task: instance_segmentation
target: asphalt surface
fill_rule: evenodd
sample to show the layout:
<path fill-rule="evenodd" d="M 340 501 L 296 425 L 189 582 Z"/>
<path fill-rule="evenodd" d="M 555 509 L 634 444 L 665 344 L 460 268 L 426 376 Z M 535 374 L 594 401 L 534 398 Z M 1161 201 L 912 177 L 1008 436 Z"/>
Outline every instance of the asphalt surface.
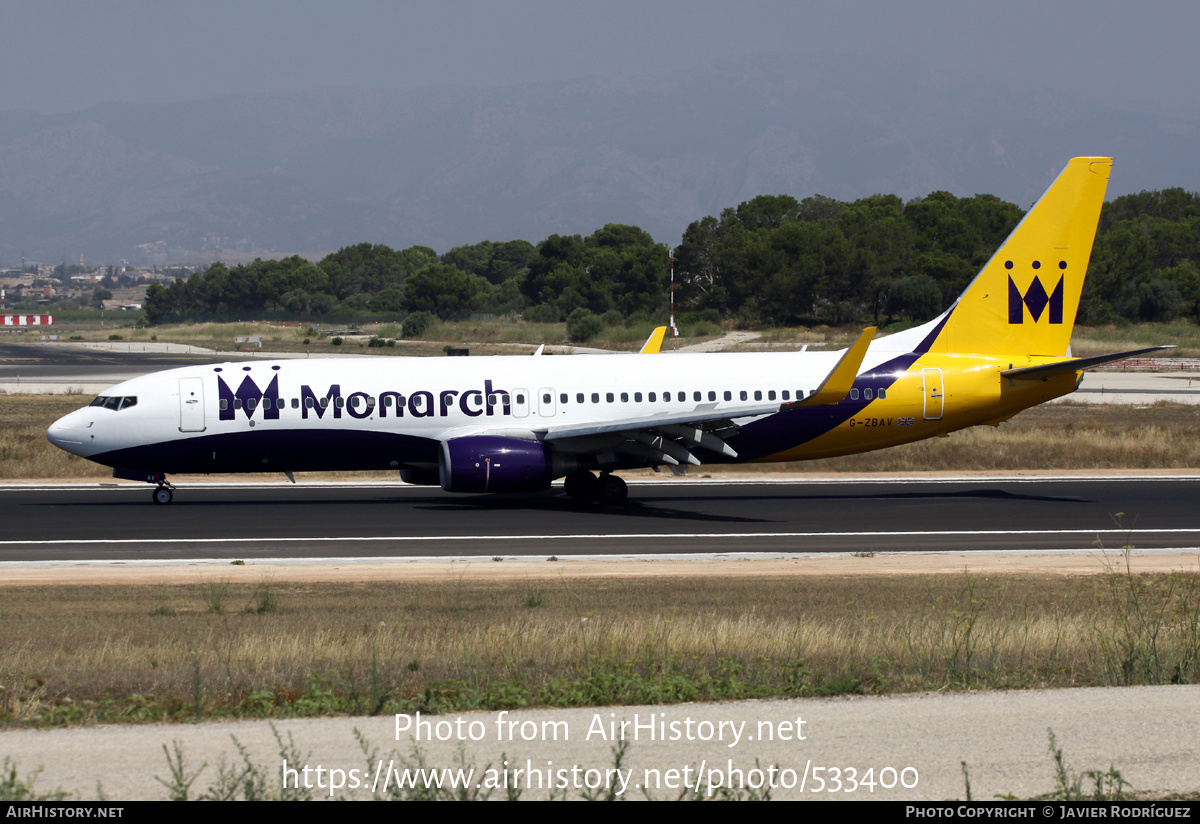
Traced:
<path fill-rule="evenodd" d="M 573 503 L 558 492 L 529 496 L 454 495 L 435 488 L 382 484 L 181 485 L 171 505 L 153 505 L 150 485 L 0 486 L 0 563 L 37 561 L 327 558 L 611 556 L 749 552 L 770 553 L 983 551 L 1200 547 L 1200 477 L 1083 478 L 1022 478 L 761 481 L 665 480 L 631 484 L 629 505 L 615 510 Z"/>
<path fill-rule="evenodd" d="M 193 347 L 144 344 L 139 352 L 138 345 L 120 344 L 120 348 L 109 350 L 58 343 L 16 343 L 0 339 L 0 385 L 9 391 L 15 391 L 24 384 L 46 387 L 40 391 L 63 391 L 72 386 L 112 385 L 141 375 L 172 368 L 244 360 L 248 358 L 203 350 L 193 351 Z"/>

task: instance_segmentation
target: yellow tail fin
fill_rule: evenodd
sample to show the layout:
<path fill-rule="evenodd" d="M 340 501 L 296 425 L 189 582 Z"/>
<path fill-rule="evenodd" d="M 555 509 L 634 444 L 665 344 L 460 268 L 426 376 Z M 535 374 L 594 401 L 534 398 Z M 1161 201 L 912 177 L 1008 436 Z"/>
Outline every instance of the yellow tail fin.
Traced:
<path fill-rule="evenodd" d="M 1110 171 L 1112 158 L 1084 157 L 1074 158 L 1020 223 L 953 306 L 930 351 L 1022 356 L 1027 355 L 1063 356 L 1067 353 Z"/>

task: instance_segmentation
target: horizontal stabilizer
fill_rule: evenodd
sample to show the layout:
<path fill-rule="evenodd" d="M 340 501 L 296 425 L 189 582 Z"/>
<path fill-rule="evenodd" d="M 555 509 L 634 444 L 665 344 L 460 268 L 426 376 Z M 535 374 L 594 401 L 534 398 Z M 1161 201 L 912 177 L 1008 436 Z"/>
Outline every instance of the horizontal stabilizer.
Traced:
<path fill-rule="evenodd" d="M 1084 370 L 1105 364 L 1157 351 L 1174 348 L 1174 346 L 1157 346 L 1146 348 L 1084 358 L 1079 358 L 1027 367 L 1012 368 L 1002 371 L 1001 375 L 1009 379 L 1032 380 L 1039 380 L 1063 373 Z"/>
<path fill-rule="evenodd" d="M 783 405 L 781 409 L 791 409 L 807 406 L 835 404 L 841 401 L 850 392 L 877 327 L 866 327 L 852 346 L 848 348 L 837 364 L 826 377 L 823 383 L 808 397 L 803 400 Z"/>

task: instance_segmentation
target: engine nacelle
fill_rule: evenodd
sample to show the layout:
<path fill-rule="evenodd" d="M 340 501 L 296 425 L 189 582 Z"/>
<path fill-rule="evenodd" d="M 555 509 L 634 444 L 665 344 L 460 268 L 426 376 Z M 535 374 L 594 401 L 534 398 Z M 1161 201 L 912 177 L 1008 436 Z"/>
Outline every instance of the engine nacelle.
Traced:
<path fill-rule="evenodd" d="M 442 489 L 453 492 L 482 493 L 534 492 L 547 489 L 554 478 L 567 472 L 565 462 L 558 458 L 549 447 L 538 441 L 496 436 L 468 436 L 443 442 L 439 458 L 439 472 Z"/>

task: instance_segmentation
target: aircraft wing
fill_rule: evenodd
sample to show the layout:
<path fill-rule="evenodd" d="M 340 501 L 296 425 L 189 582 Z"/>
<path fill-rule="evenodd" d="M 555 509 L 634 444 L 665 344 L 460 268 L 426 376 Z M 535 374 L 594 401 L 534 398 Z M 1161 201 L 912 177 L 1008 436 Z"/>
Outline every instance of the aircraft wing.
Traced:
<path fill-rule="evenodd" d="M 444 433 L 443 437 L 490 434 L 534 439 L 554 444 L 556 449 L 569 454 L 596 456 L 603 461 L 615 462 L 617 454 L 635 456 L 655 465 L 701 465 L 691 451 L 698 446 L 735 459 L 739 455 L 725 440 L 741 430 L 739 421 L 815 405 L 834 404 L 842 400 L 850 391 L 875 330 L 872 326 L 865 330 L 808 398 L 794 402 L 764 401 L 719 401 L 697 402 L 691 408 L 649 413 L 615 420 L 570 424 L 550 424 L 518 430 L 508 427 L 501 430 L 469 427 Z"/>
<path fill-rule="evenodd" d="M 691 454 L 691 449 L 700 446 L 733 458 L 737 458 L 737 452 L 724 441 L 740 430 L 738 421 L 775 413 L 781 409 L 778 402 L 743 404 L 711 402 L 697 404 L 692 410 L 628 419 L 616 422 L 585 425 L 550 427 L 538 439 L 553 443 L 562 452 L 578 454 L 600 454 L 611 451 L 641 457 L 655 464 L 677 465 L 682 464 L 700 465 L 700 461 Z"/>
<path fill-rule="evenodd" d="M 1054 375 L 1072 371 L 1080 371 L 1127 358 L 1167 349 L 1176 348 L 1172 345 L 1146 348 L 1084 358 L 1078 358 L 1034 366 L 1013 368 L 1001 371 L 1002 376 L 1010 379 L 1031 380 L 1040 380 Z"/>

